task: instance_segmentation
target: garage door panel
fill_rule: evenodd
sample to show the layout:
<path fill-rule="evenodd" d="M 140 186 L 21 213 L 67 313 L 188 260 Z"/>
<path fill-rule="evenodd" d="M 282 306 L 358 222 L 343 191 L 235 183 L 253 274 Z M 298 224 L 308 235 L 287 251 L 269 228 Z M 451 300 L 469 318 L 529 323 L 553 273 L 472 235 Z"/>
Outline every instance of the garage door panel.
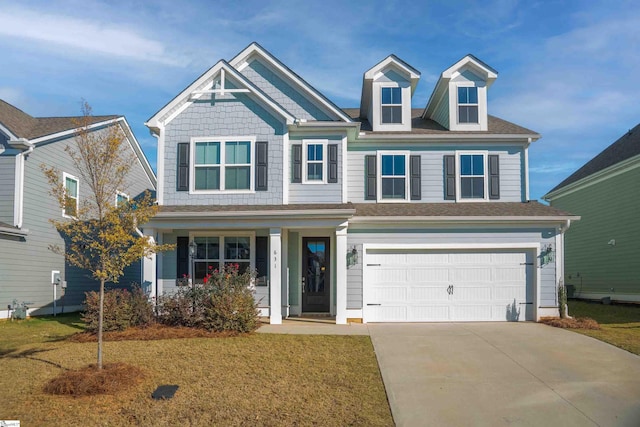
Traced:
<path fill-rule="evenodd" d="M 451 274 L 451 278 L 452 282 L 456 283 L 473 282 L 490 282 L 492 279 L 492 268 L 479 266 L 480 267 L 450 267 Z"/>
<path fill-rule="evenodd" d="M 441 251 L 413 249 L 374 250 L 368 249 L 366 253 L 366 283 L 364 317 L 369 322 L 469 321 L 480 321 L 531 320 L 534 314 L 533 305 L 525 305 L 528 296 L 533 301 L 533 276 L 527 277 L 534 270 L 525 263 L 533 259 L 533 255 L 523 250 L 459 250 Z"/>
<path fill-rule="evenodd" d="M 411 268 L 407 270 L 407 281 L 412 282 L 435 283 L 444 283 L 450 280 L 450 267 L 437 267 L 433 268 L 423 267 L 417 267 L 415 268 Z"/>

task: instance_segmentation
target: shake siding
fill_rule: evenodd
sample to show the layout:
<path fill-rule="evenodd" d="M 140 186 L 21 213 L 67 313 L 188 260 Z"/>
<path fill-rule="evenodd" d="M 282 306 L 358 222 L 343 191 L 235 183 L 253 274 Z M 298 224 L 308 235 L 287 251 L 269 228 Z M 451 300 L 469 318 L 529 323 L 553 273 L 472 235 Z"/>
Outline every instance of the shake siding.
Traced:
<path fill-rule="evenodd" d="M 31 302 L 31 308 L 42 308 L 51 310 L 53 298 L 53 288 L 51 282 L 51 270 L 58 270 L 68 283 L 64 301 L 65 306 L 80 305 L 84 299 L 84 292 L 97 289 L 97 283 L 86 277 L 87 273 L 65 265 L 63 257 L 55 254 L 48 249 L 48 245 L 64 245 L 61 237 L 49 222 L 49 218 L 62 219 L 62 212 L 54 198 L 48 194 L 49 186 L 40 166 L 43 162 L 60 170 L 61 183 L 63 171 L 79 177 L 63 148 L 73 140 L 69 139 L 37 146 L 25 163 L 24 209 L 24 226 L 30 233 L 23 239 L 6 239 L 0 238 L 0 307 L 6 308 L 14 300 Z M 130 187 L 122 190 L 133 196 L 151 186 L 140 166 L 136 164 Z M 136 265 L 129 268 L 118 286 L 126 286 L 132 281 L 140 283 L 140 266 Z M 84 199 L 89 194 L 86 182 L 79 181 L 79 198 Z M 62 294 L 62 288 L 57 288 L 58 299 Z M 58 301 L 59 308 L 62 301 Z"/>
<path fill-rule="evenodd" d="M 163 154 L 165 165 L 164 178 L 164 205 L 216 205 L 235 204 L 242 205 L 281 204 L 283 199 L 282 194 L 282 181 L 283 173 L 282 156 L 283 134 L 286 130 L 284 119 L 276 118 L 245 94 L 226 95 L 224 100 L 195 102 L 166 126 L 165 149 Z M 254 136 L 256 141 L 268 141 L 268 191 L 233 193 L 221 192 L 217 194 L 191 194 L 187 191 L 176 191 L 177 156 L 177 143 L 190 142 L 191 137 L 208 137 L 215 138 L 228 136 Z"/>
<path fill-rule="evenodd" d="M 453 202 L 444 200 L 444 172 L 443 155 L 454 155 L 456 150 L 461 151 L 468 151 L 475 150 L 488 151 L 489 155 L 497 153 L 500 157 L 500 199 L 494 202 L 519 202 L 523 200 L 521 177 L 521 158 L 522 150 L 518 148 L 510 148 L 472 147 L 464 146 L 452 148 L 448 147 L 436 147 L 394 146 L 393 150 L 410 150 L 412 155 L 421 155 L 421 172 L 422 200 L 409 201 L 413 203 L 438 202 Z M 376 202 L 364 200 L 364 188 L 365 182 L 364 159 L 366 155 L 376 155 L 376 149 L 357 150 L 352 148 L 347 152 L 348 170 L 348 200 L 355 203 L 370 202 Z"/>
<path fill-rule="evenodd" d="M 316 184 L 312 183 L 307 184 L 301 183 L 289 183 L 289 203 L 293 204 L 300 203 L 342 203 L 342 145 L 341 140 L 329 139 L 329 144 L 338 144 L 338 179 L 337 183 Z M 290 171 L 289 176 L 293 176 L 292 148 L 289 147 L 290 154 L 289 156 L 290 162 L 289 167 Z M 302 140 L 291 140 L 291 144 L 302 144 Z M 303 165 L 306 154 L 303 149 Z M 304 174 L 304 165 L 301 172 Z M 327 139 L 318 137 L 317 139 Z"/>
<path fill-rule="evenodd" d="M 572 223 L 565 236 L 565 282 L 576 286 L 576 296 L 583 294 L 599 294 L 614 298 L 619 294 L 635 295 L 636 301 L 640 301 L 640 222 L 638 214 L 640 210 L 640 168 L 635 168 L 616 176 L 579 190 L 553 201 L 552 206 L 568 211 L 573 214 L 581 216 L 581 220 Z M 607 244 L 613 239 L 615 240 L 615 246 Z"/>
<path fill-rule="evenodd" d="M 0 221 L 12 225 L 14 220 L 14 208 L 15 176 L 15 163 L 16 155 L 1 153 L 0 156 Z M 0 143 L 0 148 L 3 146 Z"/>
<path fill-rule="evenodd" d="M 240 72 L 246 77 L 266 94 L 294 116 L 299 119 L 314 120 L 333 120 L 335 119 L 321 109 L 316 105 L 317 101 L 312 101 L 300 91 L 287 83 L 279 71 L 274 71 L 258 60 L 253 60 Z"/>
<path fill-rule="evenodd" d="M 349 268 L 347 272 L 347 307 L 354 309 L 362 308 L 362 286 L 367 286 L 362 281 L 362 259 L 363 255 L 362 244 L 422 244 L 427 243 L 434 244 L 473 244 L 480 243 L 491 244 L 540 242 L 541 246 L 551 243 L 555 246 L 555 237 L 554 230 L 481 230 L 476 232 L 470 231 L 442 230 L 433 229 L 413 230 L 397 230 L 377 232 L 373 230 L 350 230 L 348 236 L 348 248 L 354 246 L 358 249 L 359 257 L 359 263 Z M 537 268 L 537 273 L 540 277 L 540 299 L 537 304 L 542 307 L 556 305 L 555 291 L 556 287 L 555 273 L 556 269 L 554 262 Z"/>

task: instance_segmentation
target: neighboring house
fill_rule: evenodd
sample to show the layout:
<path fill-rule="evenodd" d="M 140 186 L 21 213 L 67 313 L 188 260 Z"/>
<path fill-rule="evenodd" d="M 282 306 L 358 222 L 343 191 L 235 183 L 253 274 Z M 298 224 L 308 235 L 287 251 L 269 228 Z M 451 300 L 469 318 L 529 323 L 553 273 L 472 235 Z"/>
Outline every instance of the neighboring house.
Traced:
<path fill-rule="evenodd" d="M 0 319 L 9 316 L 8 307 L 15 302 L 29 302 L 30 314 L 47 314 L 53 312 L 54 300 L 58 312 L 78 310 L 84 299 L 84 291 L 97 290 L 96 283 L 87 276 L 87 272 L 65 265 L 64 257 L 53 253 L 47 248 L 52 244 L 63 245 L 63 239 L 48 219 L 61 219 L 71 213 L 61 209 L 53 196 L 49 194 L 50 186 L 41 168 L 42 164 L 60 169 L 60 181 L 65 183 L 69 195 L 78 203 L 88 195 L 87 183 L 81 181 L 70 157 L 65 151 L 66 146 L 75 144 L 74 137 L 79 117 L 33 117 L 0 99 Z M 123 188 L 118 195 L 114 194 L 114 205 L 119 198 L 134 197 L 148 189 L 155 190 L 156 178 L 131 130 L 123 116 L 93 116 L 90 128 L 92 132 L 103 132 L 108 126 L 119 126 L 126 136 L 128 143 L 125 148 L 138 158 L 129 178 L 129 188 Z M 133 281 L 141 283 L 141 262 L 128 267 L 120 283 L 126 285 Z M 59 285 L 52 284 L 58 276 L 61 280 Z"/>
<path fill-rule="evenodd" d="M 575 297 L 589 299 L 609 297 L 613 300 L 640 302 L 640 124 L 625 134 L 544 196 L 552 206 L 579 214 L 582 218 L 566 236 L 566 282 Z"/>
<path fill-rule="evenodd" d="M 541 135 L 488 114 L 488 89 L 498 76 L 495 70 L 469 54 L 443 72 L 425 109 L 412 109 L 410 104 L 421 73 L 392 54 L 364 73 L 360 109 L 341 109 L 255 42 L 229 61 L 220 60 L 148 120 L 146 124 L 158 140 L 158 214 L 145 228 L 145 233 L 163 243 L 177 244 L 176 251 L 157 255 L 145 265 L 144 278 L 156 284 L 156 292 L 171 292 L 184 274 L 201 280 L 207 268 L 232 263 L 259 271 L 254 294 L 261 311 L 273 323 L 281 323 L 284 317 L 311 314 L 334 315 L 338 324 L 354 321 L 374 322 L 532 320 L 557 314 L 557 286 L 562 277 L 563 234 L 574 216 L 528 199 L 528 146 Z M 197 248 L 191 259 L 189 244 Z"/>

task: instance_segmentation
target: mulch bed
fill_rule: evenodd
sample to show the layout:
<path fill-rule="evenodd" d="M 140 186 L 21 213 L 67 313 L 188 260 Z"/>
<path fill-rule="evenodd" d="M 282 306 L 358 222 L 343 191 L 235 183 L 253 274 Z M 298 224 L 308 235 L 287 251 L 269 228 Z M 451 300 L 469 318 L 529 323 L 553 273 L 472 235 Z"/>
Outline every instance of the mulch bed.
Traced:
<path fill-rule="evenodd" d="M 103 333 L 103 341 L 150 340 L 178 339 L 185 338 L 211 338 L 230 337 L 242 335 L 236 332 L 229 331 L 225 332 L 213 332 L 202 329 L 183 327 L 175 327 L 158 324 L 156 324 L 143 328 L 137 327 L 129 328 L 123 331 L 112 331 Z M 81 332 L 68 337 L 68 341 L 82 343 L 97 341 L 97 334 L 86 332 Z"/>
<path fill-rule="evenodd" d="M 561 328 L 574 329 L 580 329 L 599 330 L 600 326 L 596 320 L 587 317 L 575 318 L 557 318 L 549 317 L 547 318 L 542 318 L 540 322 L 548 325 Z"/>
<path fill-rule="evenodd" d="M 44 392 L 50 394 L 76 397 L 103 394 L 114 394 L 137 384 L 141 382 L 144 378 L 144 373 L 140 368 L 123 363 L 111 363 L 104 364 L 102 369 L 98 369 L 94 364 L 75 370 L 68 370 L 63 372 L 57 377 L 49 381 L 44 388 Z"/>

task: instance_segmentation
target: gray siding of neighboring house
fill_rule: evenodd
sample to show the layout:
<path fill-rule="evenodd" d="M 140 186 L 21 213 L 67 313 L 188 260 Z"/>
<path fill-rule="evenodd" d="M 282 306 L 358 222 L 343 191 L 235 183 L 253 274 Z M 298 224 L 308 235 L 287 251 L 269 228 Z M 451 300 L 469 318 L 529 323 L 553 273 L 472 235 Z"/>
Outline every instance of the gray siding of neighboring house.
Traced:
<path fill-rule="evenodd" d="M 490 154 L 499 154 L 500 186 L 500 199 L 495 201 L 512 202 L 523 202 L 522 167 L 522 149 L 518 147 L 497 148 L 493 147 L 470 147 L 466 146 L 454 147 L 442 147 L 434 148 L 403 145 L 393 146 L 393 150 L 409 150 L 411 155 L 421 155 L 421 182 L 422 196 L 421 200 L 411 200 L 412 203 L 437 202 L 452 202 L 444 199 L 444 166 L 443 155 L 454 155 L 456 151 L 469 151 L 486 150 Z M 347 154 L 348 168 L 348 200 L 355 203 L 370 202 L 376 201 L 364 200 L 365 192 L 365 155 L 376 155 L 376 149 L 357 148 L 350 147 Z"/>
<path fill-rule="evenodd" d="M 284 119 L 275 116 L 260 106 L 247 95 L 241 94 L 226 95 L 224 100 L 195 102 L 167 125 L 164 154 L 164 178 L 164 197 L 163 204 L 168 205 L 236 205 L 282 204 L 282 187 L 283 167 L 282 162 L 283 134 L 287 131 Z M 188 191 L 176 191 L 177 143 L 189 143 L 192 137 L 228 137 L 230 136 L 255 137 L 255 141 L 268 141 L 268 191 L 232 193 L 223 191 L 215 194 L 192 194 Z"/>
<path fill-rule="evenodd" d="M 17 150 L 10 148 L 6 143 L 6 137 L 0 132 L 0 221 L 12 225 L 14 221 L 14 208 L 15 176 L 15 166 Z"/>
<path fill-rule="evenodd" d="M 293 204 L 302 203 L 342 203 L 342 182 L 343 177 L 342 170 L 342 140 L 315 136 L 312 138 L 305 138 L 306 140 L 315 139 L 329 139 L 329 144 L 338 144 L 338 183 L 317 184 L 313 183 L 289 183 L 289 203 Z M 289 177 L 293 177 L 293 157 L 291 153 L 292 149 L 290 146 L 289 165 Z M 291 144 L 303 144 L 302 139 L 295 139 L 291 138 Z M 302 153 L 304 165 L 304 157 L 306 153 Z M 304 166 L 302 172 L 304 175 Z"/>
<path fill-rule="evenodd" d="M 284 80 L 280 72 L 275 72 L 269 67 L 265 65 L 261 60 L 254 59 L 240 72 L 245 76 L 253 83 L 281 106 L 298 119 L 315 120 L 335 120 L 329 114 L 318 107 L 317 102 L 312 101 L 299 90 L 293 87 Z"/>
<path fill-rule="evenodd" d="M 5 308 L 14 300 L 32 302 L 31 308 L 42 308 L 34 314 L 44 314 L 51 311 L 53 300 L 53 288 L 51 282 L 51 271 L 56 270 L 61 272 L 62 279 L 67 281 L 67 288 L 64 302 L 65 306 L 78 306 L 84 301 L 84 292 L 97 289 L 96 283 L 87 277 L 87 273 L 65 264 L 63 256 L 54 253 L 48 249 L 49 245 L 63 245 L 63 240 L 48 219 L 62 219 L 62 211 L 53 197 L 49 193 L 49 185 L 40 167 L 44 163 L 59 169 L 61 183 L 63 171 L 79 178 L 79 174 L 75 169 L 71 160 L 65 152 L 64 147 L 68 144 L 74 144 L 71 138 L 37 146 L 25 163 L 24 210 L 24 227 L 30 231 L 24 239 L 5 239 L 0 237 L 0 307 Z M 152 186 L 137 162 L 131 175 L 131 186 L 122 190 L 133 197 Z M 136 263 L 127 269 L 118 286 L 126 286 L 132 281 L 140 283 L 140 264 Z M 89 191 L 86 183 L 79 181 L 79 196 L 81 200 L 87 196 Z M 61 304 L 62 290 L 57 288 L 58 308 Z M 127 150 L 133 155 L 133 151 L 127 146 Z"/>
<path fill-rule="evenodd" d="M 536 230 L 482 230 L 474 231 L 426 229 L 422 230 L 404 230 L 399 229 L 390 231 L 360 230 L 349 230 L 347 244 L 349 248 L 354 247 L 358 250 L 359 256 L 358 264 L 349 267 L 347 271 L 347 309 L 362 309 L 363 265 L 362 267 L 363 244 L 419 244 L 424 243 L 441 244 L 474 244 L 478 243 L 495 244 L 513 243 L 517 244 L 525 242 L 530 243 L 551 244 L 555 246 L 555 233 L 554 229 Z M 537 273 L 540 277 L 540 299 L 537 306 L 544 307 L 552 307 L 557 305 L 556 298 L 556 267 L 554 262 L 537 268 Z"/>

